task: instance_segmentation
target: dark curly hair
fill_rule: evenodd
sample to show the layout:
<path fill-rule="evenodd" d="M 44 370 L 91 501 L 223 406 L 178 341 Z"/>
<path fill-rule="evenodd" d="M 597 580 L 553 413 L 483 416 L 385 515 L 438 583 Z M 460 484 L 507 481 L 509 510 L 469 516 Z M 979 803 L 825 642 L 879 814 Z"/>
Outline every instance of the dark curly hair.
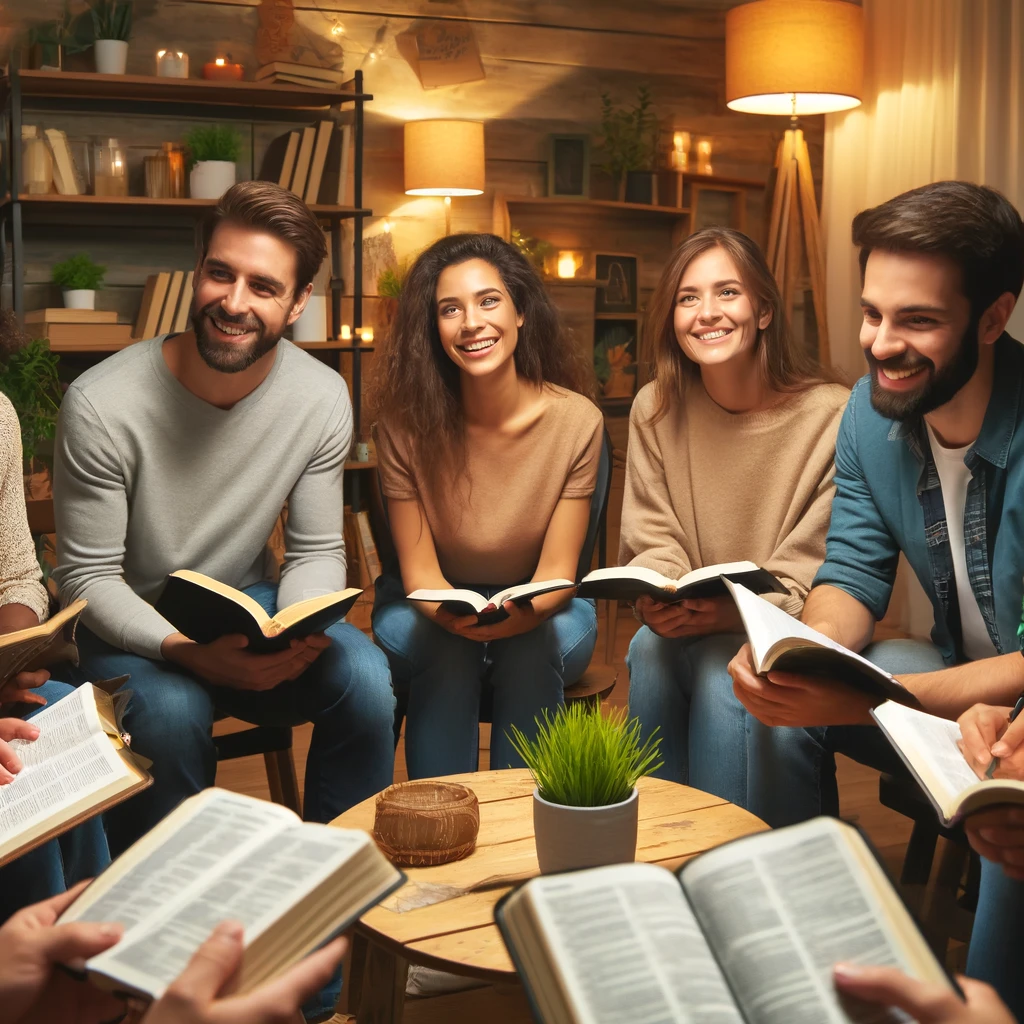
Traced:
<path fill-rule="evenodd" d="M 368 401 L 373 414 L 384 431 L 404 437 L 430 485 L 440 482 L 442 471 L 455 466 L 458 475 L 465 467 L 464 426 L 459 370 L 443 349 L 438 328 L 437 281 L 445 268 L 476 259 L 484 260 L 496 269 L 522 321 L 513 358 L 518 376 L 537 385 L 554 384 L 592 398 L 596 389 L 591 361 L 564 331 L 558 314 L 536 270 L 514 246 L 490 233 L 463 233 L 441 238 L 419 255 L 405 278 L 395 320 L 388 334 L 380 343 Z"/>

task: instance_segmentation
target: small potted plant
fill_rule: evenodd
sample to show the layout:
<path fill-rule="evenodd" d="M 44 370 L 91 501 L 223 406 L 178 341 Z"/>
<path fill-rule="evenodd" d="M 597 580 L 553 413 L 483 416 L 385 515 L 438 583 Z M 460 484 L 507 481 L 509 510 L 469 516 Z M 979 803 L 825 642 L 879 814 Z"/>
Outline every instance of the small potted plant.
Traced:
<path fill-rule="evenodd" d="M 133 6 L 131 0 L 90 0 L 90 16 L 93 34 L 96 72 L 103 74 L 124 74 L 126 69 L 128 46 L 133 20 Z"/>
<path fill-rule="evenodd" d="M 95 291 L 101 287 L 106 271 L 106 267 L 95 264 L 87 254 L 80 253 L 52 267 L 52 282 L 62 289 L 65 307 L 72 309 L 95 309 Z"/>
<path fill-rule="evenodd" d="M 659 129 L 658 120 L 652 109 L 652 97 L 648 87 L 640 86 L 636 103 L 631 107 L 617 107 L 607 93 L 602 94 L 601 126 L 602 130 L 601 146 L 604 158 L 599 167 L 617 183 L 619 201 L 653 204 L 656 197 L 656 164 Z"/>
<path fill-rule="evenodd" d="M 242 140 L 238 131 L 230 127 L 218 125 L 202 125 L 194 128 L 185 136 L 190 172 L 190 193 L 193 198 L 218 199 L 236 182 L 236 163 L 239 158 Z"/>
<path fill-rule="evenodd" d="M 641 745 L 639 719 L 627 721 L 625 709 L 616 709 L 607 714 L 578 702 L 560 707 L 554 715 L 545 710 L 542 720 L 537 718 L 538 736 L 530 741 L 513 725 L 510 739 L 536 781 L 533 799 L 536 851 L 542 874 L 631 861 L 635 858 L 638 817 L 638 779 L 660 768 L 660 738 L 653 734 Z"/>

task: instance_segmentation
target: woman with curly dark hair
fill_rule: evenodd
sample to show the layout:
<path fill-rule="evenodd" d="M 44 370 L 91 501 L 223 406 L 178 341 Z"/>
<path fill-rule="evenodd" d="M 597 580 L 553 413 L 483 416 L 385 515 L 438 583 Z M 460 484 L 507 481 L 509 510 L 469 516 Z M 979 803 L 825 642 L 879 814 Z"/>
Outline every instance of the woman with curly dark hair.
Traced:
<path fill-rule="evenodd" d="M 603 418 L 590 399 L 593 369 L 566 336 L 538 275 L 517 249 L 491 234 L 461 234 L 440 239 L 419 256 L 407 275 L 393 328 L 381 348 L 371 402 L 375 411 L 380 474 L 402 579 L 384 575 L 378 582 L 373 621 L 374 636 L 389 657 L 396 687 L 409 687 L 405 750 L 410 779 L 476 770 L 479 707 L 484 676 L 493 690 L 492 769 L 522 765 L 507 736 L 513 724 L 532 737 L 535 716 L 562 703 L 562 689 L 585 671 L 597 639 L 594 606 L 564 591 L 541 595 L 524 605 L 506 604 L 507 620 L 480 626 L 475 615 L 455 617 L 436 603 L 406 601 L 407 592 L 467 586 L 489 596 L 509 585 L 530 580 L 574 579 L 587 528 L 603 436 Z"/>

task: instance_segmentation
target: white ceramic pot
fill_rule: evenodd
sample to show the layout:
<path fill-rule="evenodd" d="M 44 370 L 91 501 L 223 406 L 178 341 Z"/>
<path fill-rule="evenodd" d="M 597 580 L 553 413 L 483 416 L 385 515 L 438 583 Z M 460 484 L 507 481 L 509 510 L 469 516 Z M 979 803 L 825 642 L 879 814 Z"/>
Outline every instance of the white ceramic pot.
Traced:
<path fill-rule="evenodd" d="M 324 342 L 327 338 L 327 296 L 312 294 L 309 299 L 302 313 L 292 326 L 292 339 L 297 342 Z"/>
<path fill-rule="evenodd" d="M 87 289 L 71 289 L 62 291 L 65 308 L 74 309 L 95 309 L 95 290 Z"/>
<path fill-rule="evenodd" d="M 537 855 L 541 873 L 545 874 L 567 870 L 573 870 L 610 864 L 631 862 L 635 859 L 638 822 L 638 792 L 635 788 L 628 799 L 617 804 L 598 807 L 575 807 L 555 804 L 543 799 L 536 788 L 533 793 L 534 827 Z"/>
<path fill-rule="evenodd" d="M 128 42 L 123 40 L 103 39 L 97 39 L 94 43 L 94 51 L 96 71 L 102 74 L 125 74 L 128 51 Z"/>
<path fill-rule="evenodd" d="M 190 174 L 190 194 L 192 198 L 218 199 L 230 188 L 236 183 L 236 164 L 232 161 L 202 161 L 195 164 Z"/>

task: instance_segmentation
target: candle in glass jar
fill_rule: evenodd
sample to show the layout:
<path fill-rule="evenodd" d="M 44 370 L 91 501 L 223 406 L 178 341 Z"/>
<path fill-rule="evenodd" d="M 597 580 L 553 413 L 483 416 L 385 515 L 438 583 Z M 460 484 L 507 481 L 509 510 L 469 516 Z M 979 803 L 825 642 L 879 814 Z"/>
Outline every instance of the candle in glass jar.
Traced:
<path fill-rule="evenodd" d="M 673 148 L 671 158 L 671 165 L 673 169 L 686 172 L 689 168 L 688 161 L 691 140 L 689 132 L 681 131 L 676 131 L 673 135 Z"/>
<path fill-rule="evenodd" d="M 187 53 L 168 49 L 162 49 L 156 53 L 156 72 L 158 77 L 178 78 L 188 78 L 189 59 Z"/>
<path fill-rule="evenodd" d="M 210 80 L 242 80 L 244 70 L 242 65 L 229 62 L 226 57 L 219 57 L 214 60 L 203 65 L 203 78 Z"/>
<path fill-rule="evenodd" d="M 712 152 L 712 140 L 709 138 L 701 138 L 697 140 L 697 172 L 700 174 L 705 174 L 709 175 L 713 173 L 711 160 Z"/>

